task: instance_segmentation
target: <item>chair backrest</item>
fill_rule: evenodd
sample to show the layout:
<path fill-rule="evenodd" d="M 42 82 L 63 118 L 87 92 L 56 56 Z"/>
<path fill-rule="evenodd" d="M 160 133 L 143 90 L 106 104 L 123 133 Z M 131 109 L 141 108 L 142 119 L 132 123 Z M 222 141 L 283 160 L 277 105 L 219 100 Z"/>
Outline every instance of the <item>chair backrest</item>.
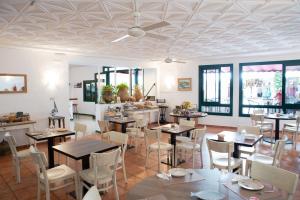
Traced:
<path fill-rule="evenodd" d="M 125 156 L 125 153 L 127 148 L 128 140 L 128 134 L 114 131 L 110 131 L 112 132 L 108 132 L 108 139 L 109 141 L 114 143 L 122 145 L 121 146 L 122 153 L 122 157 L 124 160 Z"/>
<path fill-rule="evenodd" d="M 15 136 L 13 136 L 8 132 L 6 132 L 4 137 L 5 141 L 9 144 L 9 147 L 11 151 L 13 157 L 16 157 L 17 156 L 16 141 L 14 137 Z"/>
<path fill-rule="evenodd" d="M 245 130 L 247 133 L 258 135 L 260 134 L 260 128 L 256 126 L 238 126 L 237 132 L 241 133 L 241 132 Z"/>
<path fill-rule="evenodd" d="M 31 145 L 30 148 L 31 155 L 36 166 L 36 170 L 38 178 L 40 177 L 40 174 L 42 174 L 46 182 L 48 182 L 48 178 L 47 173 L 46 166 L 48 166 L 48 162 L 46 156 L 44 152 L 39 152 L 37 148 Z"/>
<path fill-rule="evenodd" d="M 100 197 L 99 191 L 98 191 L 96 186 L 92 186 L 85 195 L 82 200 L 101 200 L 101 195 Z"/>
<path fill-rule="evenodd" d="M 274 153 L 273 157 L 273 161 L 272 165 L 277 166 L 275 165 L 279 165 L 279 163 L 283 154 L 285 145 L 287 140 L 287 136 L 284 136 L 283 139 L 279 140 L 276 141 L 275 144 L 273 148 Z"/>
<path fill-rule="evenodd" d="M 158 144 L 159 149 L 160 147 L 160 143 L 161 131 L 160 129 L 152 130 L 146 128 L 145 131 L 145 141 L 146 147 L 153 143 L 157 142 Z"/>
<path fill-rule="evenodd" d="M 207 138 L 207 143 L 210 159 L 210 165 L 212 169 L 213 167 L 213 152 L 222 153 L 226 153 L 228 157 L 228 170 L 231 171 L 231 159 L 230 159 L 232 154 L 234 150 L 234 143 L 232 142 L 225 142 L 212 140 Z"/>
<path fill-rule="evenodd" d="M 252 125 L 255 125 L 253 126 L 257 125 L 258 122 L 263 122 L 264 120 L 264 115 L 260 114 L 252 114 L 251 113 L 250 118 L 252 122 Z"/>
<path fill-rule="evenodd" d="M 298 174 L 279 168 L 254 161 L 253 161 L 251 165 L 251 177 L 258 180 L 267 182 L 271 184 L 277 188 L 287 192 L 288 196 L 288 200 L 292 200 L 297 187 L 299 176 Z"/>
<path fill-rule="evenodd" d="M 179 121 L 179 125 L 193 127 L 195 127 L 195 121 L 191 120 L 181 119 Z"/>
<path fill-rule="evenodd" d="M 139 119 L 140 118 L 136 119 L 134 120 L 136 120 L 135 125 L 136 128 L 141 128 L 139 129 L 146 128 L 148 124 L 148 120 L 144 119 L 145 118 Z"/>
<path fill-rule="evenodd" d="M 100 132 L 103 133 L 110 131 L 109 126 L 109 122 L 107 121 L 102 121 L 98 120 L 98 124 L 100 129 Z"/>
<path fill-rule="evenodd" d="M 253 114 L 256 115 L 263 115 L 264 114 L 264 110 L 263 109 L 259 109 L 257 110 L 253 110 Z"/>
<path fill-rule="evenodd" d="M 191 131 L 191 137 L 194 138 L 193 140 L 195 146 L 197 143 L 200 144 L 200 147 L 202 147 L 203 140 L 207 129 L 205 125 L 205 127 L 201 129 L 195 129 Z"/>
<path fill-rule="evenodd" d="M 76 135 L 75 133 L 75 137 L 76 141 L 78 137 L 78 133 L 82 133 L 84 137 L 86 134 L 87 130 L 87 126 L 84 124 L 80 124 L 82 123 L 75 122 L 74 128 Z"/>
<path fill-rule="evenodd" d="M 116 170 L 118 163 L 119 158 L 121 151 L 121 147 L 120 147 L 116 149 L 108 152 L 100 153 L 91 153 L 90 158 L 90 165 L 92 168 L 94 173 L 94 177 L 102 177 L 97 174 L 99 173 L 104 173 L 100 171 L 102 170 L 101 169 L 111 170 L 112 172 L 112 178 L 115 179 L 116 177 Z M 98 186 L 98 179 L 95 179 L 94 185 Z"/>

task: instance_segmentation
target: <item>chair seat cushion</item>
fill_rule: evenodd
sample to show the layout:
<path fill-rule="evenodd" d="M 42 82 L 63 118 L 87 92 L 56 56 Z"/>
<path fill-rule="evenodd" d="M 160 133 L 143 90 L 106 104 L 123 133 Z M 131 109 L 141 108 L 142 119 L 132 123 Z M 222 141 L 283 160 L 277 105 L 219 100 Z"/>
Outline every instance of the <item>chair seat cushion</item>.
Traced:
<path fill-rule="evenodd" d="M 103 167 L 101 168 L 99 168 L 98 171 L 97 177 L 95 177 L 94 170 L 95 169 L 89 168 L 91 169 L 82 170 L 79 174 L 81 178 L 82 179 L 87 182 L 91 184 L 94 184 L 96 178 L 98 179 L 98 183 L 101 184 L 106 183 L 112 181 L 113 171 L 110 169 Z"/>
<path fill-rule="evenodd" d="M 176 139 L 176 141 L 183 142 L 191 142 L 192 141 L 191 138 L 183 136 L 177 136 Z"/>
<path fill-rule="evenodd" d="M 273 157 L 257 153 L 254 154 L 247 159 L 251 161 L 256 161 L 264 164 L 271 165 L 273 164 Z"/>
<path fill-rule="evenodd" d="M 30 157 L 31 156 L 30 151 L 31 150 L 27 149 L 25 150 L 21 150 L 17 152 L 17 157 L 22 158 Z"/>
<path fill-rule="evenodd" d="M 213 160 L 213 164 L 217 166 L 226 167 L 228 167 L 228 157 L 219 157 L 214 159 Z M 238 168 L 240 165 L 241 167 L 242 161 L 241 159 L 233 158 L 229 158 L 231 159 L 230 163 L 231 162 L 230 164 L 232 168 Z"/>
<path fill-rule="evenodd" d="M 160 149 L 163 150 L 170 150 L 174 147 L 172 145 L 168 143 L 160 142 Z M 158 143 L 156 142 L 154 143 L 150 145 L 149 144 L 149 148 L 153 150 L 158 150 Z"/>
<path fill-rule="evenodd" d="M 200 144 L 197 144 L 196 142 L 195 147 L 193 142 L 181 142 L 183 143 L 178 143 L 176 146 L 177 149 L 186 150 L 192 150 L 194 149 L 199 151 L 200 149 Z"/>
<path fill-rule="evenodd" d="M 74 170 L 67 166 L 63 164 L 58 166 L 47 170 L 47 174 L 49 182 L 55 182 L 53 181 L 63 180 L 69 178 L 70 178 L 76 175 L 76 172 Z M 40 174 L 40 175 L 41 180 L 45 179 L 44 178 L 43 174 Z"/>

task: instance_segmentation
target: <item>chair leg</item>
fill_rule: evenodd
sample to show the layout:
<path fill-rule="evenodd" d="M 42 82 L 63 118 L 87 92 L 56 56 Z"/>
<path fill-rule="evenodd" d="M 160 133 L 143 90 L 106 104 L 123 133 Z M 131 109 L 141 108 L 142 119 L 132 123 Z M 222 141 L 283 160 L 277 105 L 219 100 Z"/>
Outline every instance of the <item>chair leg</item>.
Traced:
<path fill-rule="evenodd" d="M 116 179 L 116 175 L 114 175 L 113 182 L 115 193 L 115 199 L 118 200 L 119 200 L 119 196 L 118 191 Z"/>
<path fill-rule="evenodd" d="M 80 177 L 78 180 L 79 184 L 78 185 L 78 193 L 79 199 L 82 199 L 83 197 L 83 185 L 81 181 L 80 182 Z"/>
<path fill-rule="evenodd" d="M 160 151 L 158 149 L 158 172 L 160 173 L 161 172 L 160 167 L 160 163 L 161 159 L 160 155 Z"/>
<path fill-rule="evenodd" d="M 123 174 L 125 182 L 126 183 L 128 183 L 126 171 L 124 159 L 123 158 L 122 165 Z"/>
<path fill-rule="evenodd" d="M 145 168 L 148 168 L 148 164 L 149 154 L 150 153 L 148 149 L 146 149 L 146 157 Z"/>
<path fill-rule="evenodd" d="M 74 176 L 74 184 L 75 188 L 76 200 L 79 200 L 83 197 L 80 197 L 79 191 L 78 176 L 76 173 Z"/>
<path fill-rule="evenodd" d="M 194 150 L 192 153 L 192 164 L 193 170 L 195 167 L 195 154 L 194 156 L 195 152 Z"/>
<path fill-rule="evenodd" d="M 37 185 L 38 183 L 37 188 L 37 200 L 40 200 L 41 194 L 40 182 L 38 178 L 38 182 Z"/>
<path fill-rule="evenodd" d="M 16 177 L 17 183 L 20 183 L 21 182 L 20 167 L 20 160 L 19 159 L 15 159 L 14 164 L 15 164 L 16 172 Z"/>
<path fill-rule="evenodd" d="M 46 186 L 45 184 L 46 199 L 46 200 L 50 200 L 50 192 L 49 185 Z"/>

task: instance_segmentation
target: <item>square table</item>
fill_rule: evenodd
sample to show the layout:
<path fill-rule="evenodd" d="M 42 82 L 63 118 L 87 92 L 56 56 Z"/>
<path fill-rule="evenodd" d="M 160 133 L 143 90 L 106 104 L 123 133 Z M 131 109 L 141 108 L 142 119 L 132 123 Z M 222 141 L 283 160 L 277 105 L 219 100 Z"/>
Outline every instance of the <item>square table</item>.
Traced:
<path fill-rule="evenodd" d="M 260 135 L 252 134 L 256 136 L 255 139 L 248 139 L 244 137 L 242 137 L 241 133 L 228 131 L 223 131 L 218 134 L 223 134 L 224 136 L 224 142 L 233 142 L 234 144 L 234 148 L 233 157 L 236 158 L 240 158 L 240 155 L 239 146 L 253 147 L 257 142 L 263 138 L 263 135 Z M 216 135 L 215 135 L 207 137 L 210 139 L 218 140 L 218 136 Z M 248 133 L 246 134 L 250 134 L 252 133 Z"/>
<path fill-rule="evenodd" d="M 174 163 L 176 156 L 175 158 L 176 148 L 176 136 L 179 135 L 183 134 L 195 129 L 194 127 L 179 125 L 176 124 L 175 127 L 170 126 L 173 124 L 167 124 L 162 126 L 151 128 L 152 130 L 161 129 L 161 132 L 169 134 L 171 138 L 170 141 L 170 142 L 174 147 L 173 157 L 171 162 L 171 166 L 175 167 L 175 161 Z M 170 164 L 168 163 L 167 163 L 168 165 Z"/>
<path fill-rule="evenodd" d="M 90 154 L 94 152 L 99 153 L 105 152 L 119 147 L 119 145 L 113 144 L 108 143 L 97 139 L 83 139 L 72 142 L 67 142 L 53 147 L 54 151 L 56 151 L 64 155 L 76 160 L 82 160 L 82 169 L 89 169 L 89 160 Z"/>
<path fill-rule="evenodd" d="M 109 119 L 109 121 L 110 123 L 119 124 L 121 125 L 121 131 L 122 133 L 126 133 L 126 130 L 127 124 L 132 123 L 136 122 L 135 121 L 134 119 L 126 117 L 122 117 L 124 118 L 113 118 Z"/>
<path fill-rule="evenodd" d="M 47 140 L 48 146 L 48 156 L 49 168 L 53 168 L 55 166 L 54 163 L 54 150 L 53 152 L 54 140 L 56 138 L 63 137 L 72 135 L 76 135 L 74 131 L 62 131 L 60 132 L 56 131 L 52 132 L 40 131 L 41 132 L 36 132 L 26 133 L 26 135 L 36 141 L 40 141 Z"/>

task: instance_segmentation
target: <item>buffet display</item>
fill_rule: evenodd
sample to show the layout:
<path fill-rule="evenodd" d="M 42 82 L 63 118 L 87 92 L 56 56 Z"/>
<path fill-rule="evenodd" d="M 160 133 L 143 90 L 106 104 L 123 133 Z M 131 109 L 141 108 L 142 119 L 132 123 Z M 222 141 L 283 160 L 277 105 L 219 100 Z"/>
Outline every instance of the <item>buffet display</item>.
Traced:
<path fill-rule="evenodd" d="M 23 122 L 30 121 L 30 115 L 27 113 L 19 112 L 14 113 L 4 114 L 0 115 L 0 126 L 10 124 L 10 123 Z"/>
<path fill-rule="evenodd" d="M 189 101 L 185 101 L 180 105 L 175 107 L 175 109 L 173 109 L 173 113 L 175 114 L 184 115 L 189 115 L 194 113 L 198 113 L 197 108 L 196 106 L 192 106 L 194 105 Z"/>

